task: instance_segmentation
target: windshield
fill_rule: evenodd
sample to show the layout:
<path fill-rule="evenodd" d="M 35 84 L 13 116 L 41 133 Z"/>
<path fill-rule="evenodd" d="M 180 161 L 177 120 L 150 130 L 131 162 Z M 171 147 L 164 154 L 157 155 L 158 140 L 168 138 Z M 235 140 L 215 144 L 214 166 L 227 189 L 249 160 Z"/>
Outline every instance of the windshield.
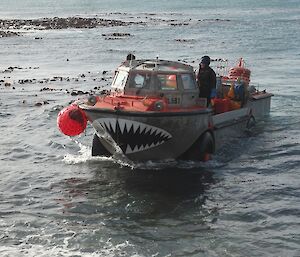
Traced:
<path fill-rule="evenodd" d="M 143 88 L 145 89 L 149 89 L 151 84 L 151 74 L 149 73 L 131 73 L 130 76 L 129 83 L 129 87 L 131 88 L 135 88 L 139 89 Z"/>
<path fill-rule="evenodd" d="M 191 90 L 196 88 L 196 85 L 194 77 L 193 78 L 192 74 L 181 74 L 181 77 L 184 89 L 187 90 Z"/>
<path fill-rule="evenodd" d="M 128 75 L 129 74 L 125 71 L 118 71 L 116 75 L 115 76 L 113 83 L 113 85 L 111 85 L 115 88 L 122 89 L 124 89 L 127 79 Z"/>

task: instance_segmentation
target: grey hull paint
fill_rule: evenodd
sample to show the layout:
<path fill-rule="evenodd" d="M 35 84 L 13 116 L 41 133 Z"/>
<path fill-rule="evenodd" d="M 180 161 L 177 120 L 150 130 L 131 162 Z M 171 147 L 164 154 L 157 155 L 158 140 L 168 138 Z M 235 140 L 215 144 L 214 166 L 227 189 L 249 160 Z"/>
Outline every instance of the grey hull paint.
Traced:
<path fill-rule="evenodd" d="M 95 111 L 84 109 L 92 123 L 93 126 L 101 140 L 103 140 L 106 148 L 112 153 L 119 150 L 130 159 L 139 161 L 148 160 L 176 159 L 188 149 L 208 127 L 208 123 L 211 113 L 207 111 L 184 115 L 168 115 L 162 116 L 150 115 L 138 116 L 127 113 L 102 113 L 101 110 Z M 107 143 L 111 145 L 116 144 L 114 147 L 107 147 Z M 116 145 L 120 148 L 116 150 Z"/>
<path fill-rule="evenodd" d="M 207 111 L 184 113 L 132 113 L 128 112 L 104 110 L 92 108 L 84 105 L 80 106 L 86 113 L 102 143 L 112 155 L 116 152 L 121 152 L 130 159 L 136 161 L 154 160 L 175 159 L 179 157 L 188 150 L 197 139 L 207 130 L 211 130 L 215 139 L 215 148 L 216 150 L 229 138 L 237 136 L 246 129 L 248 120 L 252 115 L 257 120 L 268 114 L 270 110 L 270 102 L 271 96 L 263 98 L 249 101 L 245 107 L 240 109 L 216 115 L 212 115 L 212 111 Z"/>
<path fill-rule="evenodd" d="M 272 95 L 270 94 L 266 97 L 262 98 L 255 100 L 256 99 L 249 100 L 247 104 L 244 108 L 226 113 L 220 114 L 221 118 L 224 122 L 218 124 L 214 122 L 215 148 L 217 152 L 224 144 L 232 139 L 244 135 L 246 130 L 247 132 L 250 119 L 254 118 L 256 122 L 261 120 L 269 115 L 270 111 L 271 99 Z M 214 115 L 214 119 L 217 115 Z"/>
<path fill-rule="evenodd" d="M 270 113 L 271 101 L 272 94 L 268 94 L 266 97 L 258 99 L 253 99 L 249 101 L 247 106 L 252 109 L 252 115 L 256 118 L 254 119 L 259 120 L 263 118 Z"/>

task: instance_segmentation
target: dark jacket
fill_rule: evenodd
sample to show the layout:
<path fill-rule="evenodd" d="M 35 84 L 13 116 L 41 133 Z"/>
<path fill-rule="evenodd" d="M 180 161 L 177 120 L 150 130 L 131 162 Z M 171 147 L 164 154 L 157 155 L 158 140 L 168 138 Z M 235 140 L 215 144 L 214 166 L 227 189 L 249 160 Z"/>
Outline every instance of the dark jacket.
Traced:
<path fill-rule="evenodd" d="M 214 88 L 216 88 L 216 75 L 214 71 L 211 67 L 208 66 L 204 68 L 199 68 L 199 71 L 197 75 L 197 82 L 200 92 L 199 96 L 202 97 L 210 98 L 211 90 Z"/>

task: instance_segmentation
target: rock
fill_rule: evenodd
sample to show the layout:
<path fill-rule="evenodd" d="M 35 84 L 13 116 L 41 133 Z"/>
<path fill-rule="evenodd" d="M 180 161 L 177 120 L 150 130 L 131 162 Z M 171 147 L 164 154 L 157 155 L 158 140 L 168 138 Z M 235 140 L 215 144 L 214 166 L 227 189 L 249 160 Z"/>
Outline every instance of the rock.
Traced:
<path fill-rule="evenodd" d="M 102 34 L 102 36 L 107 37 L 127 37 L 132 35 L 129 33 L 115 33 L 117 32 L 114 33 Z"/>
<path fill-rule="evenodd" d="M 110 91 L 108 90 L 103 90 L 99 93 L 102 95 L 108 94 Z"/>
<path fill-rule="evenodd" d="M 9 31 L 0 31 L 0 38 L 7 37 L 20 36 L 20 33 Z M 1 24 L 1 19 L 0 21 L 0 26 Z"/>
<path fill-rule="evenodd" d="M 73 90 L 71 93 L 72 96 L 82 95 L 89 94 L 88 92 L 85 92 L 81 90 Z"/>

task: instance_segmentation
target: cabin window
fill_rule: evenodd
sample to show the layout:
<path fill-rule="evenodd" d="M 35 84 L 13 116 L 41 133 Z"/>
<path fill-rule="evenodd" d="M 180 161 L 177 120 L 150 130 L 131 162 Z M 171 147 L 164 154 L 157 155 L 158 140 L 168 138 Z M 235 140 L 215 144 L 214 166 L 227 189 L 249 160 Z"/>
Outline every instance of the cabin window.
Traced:
<path fill-rule="evenodd" d="M 134 88 L 141 89 L 141 88 L 148 89 L 150 88 L 151 78 L 151 74 L 145 73 L 134 73 L 130 75 L 129 86 L 130 88 Z"/>
<path fill-rule="evenodd" d="M 184 89 L 187 90 L 192 90 L 196 88 L 196 85 L 195 80 L 192 74 L 182 74 L 181 77 Z"/>
<path fill-rule="evenodd" d="M 144 84 L 145 80 L 144 76 L 140 75 L 141 74 L 136 74 L 135 78 L 134 79 L 135 87 L 140 88 L 142 88 Z"/>
<path fill-rule="evenodd" d="M 174 74 L 159 74 L 157 75 L 161 90 L 176 90 L 178 89 L 177 80 L 177 76 Z"/>
<path fill-rule="evenodd" d="M 123 89 L 126 83 L 127 77 L 128 77 L 128 73 L 125 71 L 118 71 L 116 75 L 115 76 L 113 84 L 113 87 L 120 89 Z"/>

